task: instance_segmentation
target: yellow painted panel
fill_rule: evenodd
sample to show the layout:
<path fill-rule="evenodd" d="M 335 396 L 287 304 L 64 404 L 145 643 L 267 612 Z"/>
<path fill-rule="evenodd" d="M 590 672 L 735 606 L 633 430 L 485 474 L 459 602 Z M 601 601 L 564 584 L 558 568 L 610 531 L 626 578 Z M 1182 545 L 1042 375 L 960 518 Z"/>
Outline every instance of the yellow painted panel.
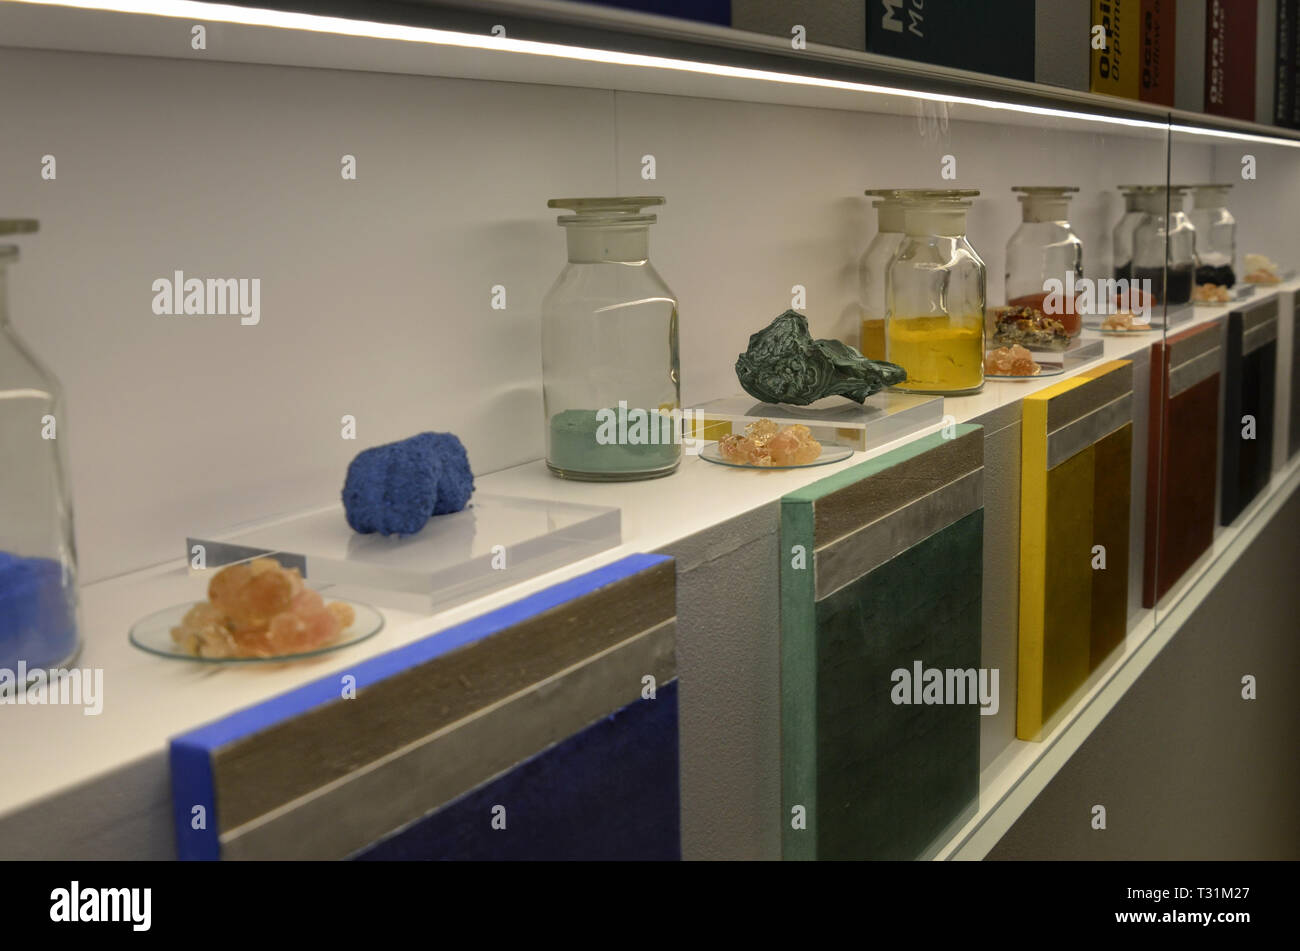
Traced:
<path fill-rule="evenodd" d="M 1125 638 L 1127 629 L 1132 458 L 1132 424 L 1126 425 L 1101 439 L 1094 445 L 1096 459 L 1094 485 L 1093 544 L 1105 546 L 1106 568 L 1093 573 L 1091 669 L 1096 669 Z"/>
<path fill-rule="evenodd" d="M 1127 600 L 1127 539 L 1131 424 L 1104 439 L 1104 468 L 1100 490 L 1095 482 L 1097 467 L 1096 447 L 1089 447 L 1048 472 L 1047 463 L 1049 407 L 1054 399 L 1128 365 L 1128 361 L 1112 361 L 1085 371 L 1024 398 L 1022 428 L 1017 736 L 1029 740 L 1039 740 L 1045 725 L 1090 674 L 1094 646 L 1092 546 L 1107 544 L 1109 563 L 1120 578 L 1110 577 L 1095 598 L 1101 607 L 1098 650 L 1113 638 L 1116 605 Z M 1105 507 L 1103 539 L 1095 539 L 1094 511 L 1100 491 Z"/>
<path fill-rule="evenodd" d="M 1041 725 L 1046 723 L 1086 679 L 1090 670 L 1091 632 L 1093 519 L 1095 447 L 1090 446 L 1047 472 L 1047 518 L 1045 580 L 1045 603 L 1043 647 Z"/>

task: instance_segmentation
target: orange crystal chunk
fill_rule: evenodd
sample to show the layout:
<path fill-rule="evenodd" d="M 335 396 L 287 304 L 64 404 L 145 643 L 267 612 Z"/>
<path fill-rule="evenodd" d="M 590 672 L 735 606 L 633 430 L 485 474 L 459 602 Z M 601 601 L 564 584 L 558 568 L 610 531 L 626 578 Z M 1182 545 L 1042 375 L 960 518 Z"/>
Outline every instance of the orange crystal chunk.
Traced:
<path fill-rule="evenodd" d="M 719 440 L 719 453 L 724 460 L 735 464 L 759 467 L 784 467 L 805 465 L 816 460 L 821 454 L 822 446 L 812 435 L 808 427 L 801 424 L 779 426 L 771 419 L 763 418 L 747 425 L 744 435 L 731 434 Z"/>
<path fill-rule="evenodd" d="M 1029 350 L 1018 345 L 1010 347 L 1002 347 L 988 352 L 985 361 L 985 371 L 987 375 L 1004 376 L 1036 376 L 1042 369 L 1034 360 Z"/>
<path fill-rule="evenodd" d="M 170 635 L 183 652 L 205 657 L 270 657 L 318 649 L 336 639 L 356 618 L 351 606 L 337 602 L 326 605 L 319 593 L 306 588 L 298 568 L 286 569 L 272 558 L 260 558 L 229 566 L 218 571 L 209 584 L 209 601 L 193 605 Z"/>

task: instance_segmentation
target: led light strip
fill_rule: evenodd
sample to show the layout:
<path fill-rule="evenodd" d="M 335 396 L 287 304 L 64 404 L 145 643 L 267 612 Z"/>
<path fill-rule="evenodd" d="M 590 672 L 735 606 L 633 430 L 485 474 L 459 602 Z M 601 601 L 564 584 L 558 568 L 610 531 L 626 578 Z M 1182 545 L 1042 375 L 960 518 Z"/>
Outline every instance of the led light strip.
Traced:
<path fill-rule="evenodd" d="M 1300 141 L 1253 134 L 1177 125 L 1151 120 L 1102 115 L 1052 107 L 1017 104 L 972 97 L 914 91 L 884 86 L 719 64 L 427 28 L 301 13 L 183 0 L 15 0 L 23 3 L 107 12 L 148 15 L 378 39 L 543 56 L 586 62 L 630 66 L 790 85 L 830 89 L 965 106 L 1159 131 L 1171 131 L 1300 148 Z"/>
<path fill-rule="evenodd" d="M 1171 133 L 1230 139 L 1236 141 L 1256 142 L 1273 145 L 1278 145 L 1295 148 L 1300 148 L 1300 141 L 1269 136 L 1252 133 L 1236 132 L 1229 130 L 1211 129 L 1181 124 L 1171 123 L 1169 127 Z"/>

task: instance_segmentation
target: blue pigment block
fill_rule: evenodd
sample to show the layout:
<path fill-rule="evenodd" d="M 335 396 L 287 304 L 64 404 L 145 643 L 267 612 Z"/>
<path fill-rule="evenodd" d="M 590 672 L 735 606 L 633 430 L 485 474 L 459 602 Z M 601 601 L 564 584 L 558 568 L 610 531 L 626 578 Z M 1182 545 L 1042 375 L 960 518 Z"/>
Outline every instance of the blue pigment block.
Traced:
<path fill-rule="evenodd" d="M 45 558 L 28 558 L 0 551 L 0 667 L 13 670 L 21 659 L 30 667 L 43 667 L 62 661 L 74 652 L 77 641 L 74 602 L 63 582 L 63 567 L 58 561 Z"/>
<path fill-rule="evenodd" d="M 636 701 L 354 856 L 358 860 L 613 860 L 680 861 L 680 797 L 678 775 L 677 686 L 675 680 L 659 687 L 656 699 Z M 505 829 L 492 828 L 493 808 L 504 806 Z"/>
<path fill-rule="evenodd" d="M 449 433 L 423 433 L 404 440 L 364 450 L 355 457 L 349 466 L 342 495 L 348 524 L 360 534 L 411 535 L 420 531 L 431 516 L 460 511 L 465 507 L 473 490 L 473 479 L 465 449 L 457 437 Z"/>
<path fill-rule="evenodd" d="M 438 481 L 437 501 L 433 511 L 433 516 L 458 512 L 465 508 L 474 490 L 473 478 L 466 450 L 458 437 L 450 433 L 426 433 L 414 438 L 426 441 L 441 461 L 441 469 Z"/>
<path fill-rule="evenodd" d="M 436 507 L 438 481 L 441 469 L 439 457 L 430 442 L 415 438 L 364 450 L 355 457 L 349 466 L 343 491 L 343 501 L 348 522 L 354 531 L 364 534 L 372 533 L 410 535 L 421 530 Z"/>

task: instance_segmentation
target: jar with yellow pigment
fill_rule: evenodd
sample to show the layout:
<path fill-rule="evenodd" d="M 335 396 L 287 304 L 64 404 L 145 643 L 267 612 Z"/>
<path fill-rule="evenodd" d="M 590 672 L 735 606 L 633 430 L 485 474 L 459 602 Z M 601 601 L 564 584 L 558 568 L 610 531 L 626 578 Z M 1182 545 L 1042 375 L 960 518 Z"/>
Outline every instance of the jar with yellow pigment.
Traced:
<path fill-rule="evenodd" d="M 933 191 L 904 203 L 904 236 L 887 271 L 885 335 L 887 360 L 905 368 L 908 379 L 894 388 L 910 392 L 949 395 L 960 395 L 978 392 L 984 384 L 983 362 L 985 342 L 986 265 L 966 238 L 966 217 L 976 190 Z"/>

